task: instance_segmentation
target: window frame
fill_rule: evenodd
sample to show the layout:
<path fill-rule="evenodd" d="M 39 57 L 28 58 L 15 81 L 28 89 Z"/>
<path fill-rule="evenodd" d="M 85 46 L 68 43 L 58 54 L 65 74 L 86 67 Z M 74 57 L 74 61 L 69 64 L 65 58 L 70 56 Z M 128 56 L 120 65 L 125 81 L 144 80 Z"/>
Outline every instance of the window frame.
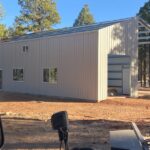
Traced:
<path fill-rule="evenodd" d="M 13 81 L 16 82 L 24 82 L 24 68 L 13 68 Z M 16 70 L 22 70 L 23 71 L 22 76 L 22 80 L 15 80 L 14 75 L 14 71 L 18 71 Z"/>
<path fill-rule="evenodd" d="M 58 82 L 58 68 L 57 67 L 45 68 L 47 67 L 43 68 L 43 79 L 42 78 L 43 83 L 47 83 L 52 85 L 56 85 Z M 56 77 L 55 81 L 53 76 L 53 79 L 52 76 L 49 74 L 53 73 L 50 71 L 54 70 L 56 69 L 55 79 Z M 44 70 L 48 70 L 48 79 L 47 81 L 43 80 L 46 79 L 46 77 L 44 75 Z"/>

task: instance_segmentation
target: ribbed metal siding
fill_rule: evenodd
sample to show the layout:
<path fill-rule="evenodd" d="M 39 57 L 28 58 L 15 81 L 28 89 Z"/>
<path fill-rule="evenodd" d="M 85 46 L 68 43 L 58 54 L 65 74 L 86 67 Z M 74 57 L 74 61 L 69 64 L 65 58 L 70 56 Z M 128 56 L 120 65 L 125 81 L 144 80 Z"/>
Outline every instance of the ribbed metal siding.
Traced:
<path fill-rule="evenodd" d="M 47 95 L 65 97 L 71 97 L 85 99 L 101 100 L 106 99 L 107 95 L 107 71 L 108 66 L 107 61 L 107 53 L 116 54 L 126 54 L 131 56 L 131 69 L 132 76 L 131 91 L 131 96 L 136 96 L 137 92 L 137 76 L 138 66 L 137 62 L 138 58 L 137 47 L 138 38 L 137 33 L 137 19 L 131 19 L 126 21 L 103 28 L 98 31 L 87 31 L 79 33 L 71 33 L 63 35 L 33 39 L 15 42 L 12 41 L 0 44 L 0 51 L 2 51 L 2 60 L 3 60 L 1 64 L 4 69 L 4 90 L 20 92 Z M 43 78 L 43 67 L 58 67 L 58 84 L 52 85 L 42 82 Z M 12 81 L 12 68 L 21 68 L 25 69 L 25 82 L 16 82 Z M 29 52 L 25 54 L 22 51 L 22 46 L 27 45 L 29 46 Z"/>
<path fill-rule="evenodd" d="M 101 29 L 99 33 L 100 38 L 101 46 L 100 45 L 102 51 L 106 51 L 109 53 L 107 54 L 117 55 L 115 54 L 122 55 L 129 55 L 131 58 L 131 84 L 130 91 L 131 89 L 130 95 L 134 97 L 136 97 L 138 94 L 138 54 L 138 22 L 137 18 L 133 18 L 133 19 L 125 21 L 126 22 L 117 23 L 108 27 Z"/>
<path fill-rule="evenodd" d="M 5 71 L 4 74 L 5 77 L 4 82 L 4 91 L 10 91 L 28 93 L 34 94 L 47 95 L 61 97 L 67 97 L 83 99 L 97 100 L 97 96 L 98 92 L 97 87 L 98 78 L 97 72 L 98 40 L 98 31 L 93 31 L 89 32 L 77 33 L 71 34 L 52 37 L 49 37 L 38 39 L 14 42 L 10 42 L 1 44 L 4 50 L 0 49 L 3 53 L 2 57 L 5 58 L 4 61 L 3 67 Z M 43 83 L 43 68 L 54 68 L 58 68 L 58 83 L 53 85 L 48 83 Z M 12 80 L 12 72 L 13 68 L 23 68 L 25 73 L 23 82 L 16 82 Z M 29 48 L 28 52 L 24 53 L 22 47 L 26 44 Z"/>
<path fill-rule="evenodd" d="M 105 34 L 105 30 L 101 29 L 100 31 L 99 29 L 99 42 L 98 57 L 98 95 L 100 101 L 101 97 L 103 98 L 101 99 L 105 100 L 107 97 L 108 81 L 108 65 L 107 50 L 106 52 L 104 48 L 106 41 L 102 40 L 108 37 L 106 37 L 107 35 Z"/>

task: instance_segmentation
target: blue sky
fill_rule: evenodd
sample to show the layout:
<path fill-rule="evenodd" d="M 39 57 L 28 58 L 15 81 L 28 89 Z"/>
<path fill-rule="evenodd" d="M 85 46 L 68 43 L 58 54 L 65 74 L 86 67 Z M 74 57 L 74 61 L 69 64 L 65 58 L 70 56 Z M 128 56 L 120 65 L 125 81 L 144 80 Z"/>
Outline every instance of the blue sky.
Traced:
<path fill-rule="evenodd" d="M 135 16 L 137 12 L 138 12 L 140 7 L 144 5 L 144 3 L 148 1 L 149 0 L 56 0 L 57 6 L 58 11 L 61 17 L 61 22 L 60 24 L 55 26 L 55 28 L 59 28 L 72 26 L 72 25 L 74 21 L 77 17 L 80 11 L 84 4 L 88 4 L 90 8 L 90 10 L 94 17 L 96 22 L 98 22 L 110 20 L 125 18 Z M 5 24 L 7 25 L 5 26 L 10 26 L 13 24 L 15 16 L 19 15 L 19 11 L 20 9 L 17 3 L 19 1 L 17 0 L 0 0 L 0 2 L 3 6 L 5 9 L 5 16 L 3 20 L 1 22 Z"/>

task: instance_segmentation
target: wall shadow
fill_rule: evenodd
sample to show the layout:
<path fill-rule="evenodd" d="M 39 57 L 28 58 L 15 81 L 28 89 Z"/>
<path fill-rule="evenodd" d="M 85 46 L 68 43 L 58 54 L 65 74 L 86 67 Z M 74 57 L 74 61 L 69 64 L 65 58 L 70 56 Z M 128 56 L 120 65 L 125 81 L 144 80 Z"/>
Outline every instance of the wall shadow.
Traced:
<path fill-rule="evenodd" d="M 72 103 L 95 103 L 98 101 L 87 100 L 83 100 L 85 99 L 81 100 L 82 99 L 68 98 L 55 97 L 47 96 L 40 95 L 26 94 L 20 93 L 6 92 L 2 92 L 1 90 L 0 95 L 0 102 L 26 102 L 35 101 L 40 103 L 41 102 L 57 102 Z"/>
<path fill-rule="evenodd" d="M 112 32 L 109 34 L 111 34 L 111 38 L 113 42 L 109 42 L 109 54 L 116 55 L 127 55 L 131 57 L 131 91 L 134 93 L 133 91 L 137 91 L 138 87 L 138 47 L 137 49 L 138 41 L 138 35 L 137 30 L 139 29 L 135 27 L 137 26 L 136 19 L 134 20 L 128 20 L 125 22 L 121 22 L 115 25 L 114 26 Z"/>
<path fill-rule="evenodd" d="M 138 99 L 141 99 L 150 100 L 150 95 L 142 95 L 144 96 L 139 96 Z"/>

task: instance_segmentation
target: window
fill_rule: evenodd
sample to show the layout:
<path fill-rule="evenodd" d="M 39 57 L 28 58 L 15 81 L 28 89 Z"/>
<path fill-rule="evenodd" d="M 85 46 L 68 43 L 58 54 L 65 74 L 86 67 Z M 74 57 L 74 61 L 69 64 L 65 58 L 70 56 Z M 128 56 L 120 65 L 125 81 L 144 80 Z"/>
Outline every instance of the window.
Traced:
<path fill-rule="evenodd" d="M 23 69 L 13 69 L 13 80 L 16 81 L 23 81 Z"/>
<path fill-rule="evenodd" d="M 26 47 L 24 45 L 23 47 L 23 52 L 27 51 L 26 50 Z"/>
<path fill-rule="evenodd" d="M 50 70 L 50 75 L 49 82 L 53 84 L 54 82 L 54 84 L 57 83 L 57 68 L 53 68 L 51 69 Z"/>
<path fill-rule="evenodd" d="M 45 82 L 49 82 L 49 69 L 44 69 L 43 72 L 43 81 Z"/>
<path fill-rule="evenodd" d="M 27 46 L 23 46 L 23 52 L 28 52 L 29 47 Z"/>
<path fill-rule="evenodd" d="M 50 69 L 47 68 L 43 69 L 43 82 L 49 82 L 51 84 L 56 84 L 57 82 L 57 68 L 52 68 Z"/>

